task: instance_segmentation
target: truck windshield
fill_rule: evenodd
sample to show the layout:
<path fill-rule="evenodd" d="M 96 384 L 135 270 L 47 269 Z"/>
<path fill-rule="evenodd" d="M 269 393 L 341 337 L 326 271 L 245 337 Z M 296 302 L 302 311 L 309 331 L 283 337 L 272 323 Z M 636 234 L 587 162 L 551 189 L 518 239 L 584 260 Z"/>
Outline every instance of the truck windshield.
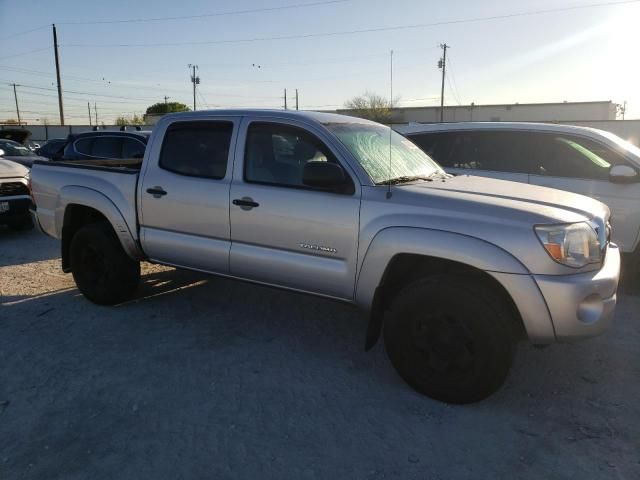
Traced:
<path fill-rule="evenodd" d="M 361 123 L 326 123 L 326 127 L 337 136 L 340 141 L 349 149 L 371 178 L 375 184 L 383 184 L 390 181 L 397 183 L 401 180 L 412 181 L 410 180 L 426 179 L 434 175 L 444 173 L 440 166 L 418 147 L 410 141 L 388 127 L 382 125 Z"/>

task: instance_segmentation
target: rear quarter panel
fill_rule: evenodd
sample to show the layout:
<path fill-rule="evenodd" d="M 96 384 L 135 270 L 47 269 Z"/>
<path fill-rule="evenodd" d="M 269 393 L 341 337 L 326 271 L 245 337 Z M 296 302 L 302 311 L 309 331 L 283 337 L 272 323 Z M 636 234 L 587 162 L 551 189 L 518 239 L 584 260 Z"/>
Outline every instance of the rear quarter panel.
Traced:
<path fill-rule="evenodd" d="M 35 163 L 31 173 L 32 191 L 37 210 L 38 221 L 44 232 L 55 238 L 61 238 L 65 210 L 68 205 L 75 204 L 90 206 L 98 210 L 112 221 L 114 208 L 119 214 L 133 240 L 137 242 L 136 196 L 137 172 L 104 168 L 89 167 L 78 165 Z M 87 197 L 92 197 L 91 205 L 87 205 Z"/>

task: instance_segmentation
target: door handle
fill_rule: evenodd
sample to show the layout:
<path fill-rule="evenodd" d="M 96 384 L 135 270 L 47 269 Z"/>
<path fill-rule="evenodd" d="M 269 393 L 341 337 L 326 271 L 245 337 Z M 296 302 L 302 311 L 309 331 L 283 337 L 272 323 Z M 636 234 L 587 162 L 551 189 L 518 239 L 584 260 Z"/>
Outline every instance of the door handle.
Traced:
<path fill-rule="evenodd" d="M 155 186 L 155 187 L 146 189 L 147 193 L 152 194 L 154 198 L 159 198 L 162 196 L 166 195 L 167 193 L 163 188 L 159 186 Z"/>
<path fill-rule="evenodd" d="M 231 202 L 236 206 L 240 206 L 242 210 L 249 210 L 251 209 L 259 206 L 259 204 L 249 197 L 244 197 L 240 199 L 235 199 Z"/>

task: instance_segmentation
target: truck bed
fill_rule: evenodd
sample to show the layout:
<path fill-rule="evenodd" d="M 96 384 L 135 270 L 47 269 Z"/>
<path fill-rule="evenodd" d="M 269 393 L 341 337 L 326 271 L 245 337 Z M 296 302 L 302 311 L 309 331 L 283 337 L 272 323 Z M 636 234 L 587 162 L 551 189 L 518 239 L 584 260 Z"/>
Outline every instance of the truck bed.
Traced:
<path fill-rule="evenodd" d="M 136 208 L 136 191 L 141 159 L 131 160 L 96 160 L 67 162 L 53 161 L 36 161 L 31 170 L 32 188 L 40 226 L 44 232 L 55 238 L 61 238 L 63 219 L 55 216 L 61 216 L 67 204 L 73 204 L 75 198 L 84 200 L 79 204 L 91 206 L 92 199 L 100 197 L 100 201 L 106 200 L 120 212 L 134 240 L 138 239 Z"/>

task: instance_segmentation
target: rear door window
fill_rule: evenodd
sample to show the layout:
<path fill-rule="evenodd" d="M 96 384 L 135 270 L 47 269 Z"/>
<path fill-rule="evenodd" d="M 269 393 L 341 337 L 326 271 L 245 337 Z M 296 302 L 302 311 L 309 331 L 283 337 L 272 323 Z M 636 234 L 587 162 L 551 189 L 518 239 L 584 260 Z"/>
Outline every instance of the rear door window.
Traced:
<path fill-rule="evenodd" d="M 91 150 L 93 142 L 93 138 L 81 138 L 74 143 L 74 147 L 77 152 L 84 155 L 92 155 Z"/>
<path fill-rule="evenodd" d="M 108 137 L 98 137 L 94 138 L 91 150 L 91 155 L 100 158 L 113 158 L 115 159 L 122 158 L 122 138 L 118 137 Z"/>
<path fill-rule="evenodd" d="M 129 158 L 143 158 L 146 147 L 142 142 L 136 139 L 132 138 L 124 138 L 122 148 L 122 158 L 128 159 Z"/>
<path fill-rule="evenodd" d="M 448 168 L 470 169 L 514 173 L 528 173 L 529 169 L 537 150 L 535 140 L 530 133 L 513 131 L 461 131 L 457 132 L 440 132 L 433 134 L 424 134 L 410 137 L 441 165 Z"/>
<path fill-rule="evenodd" d="M 455 133 L 445 132 L 439 132 L 435 133 L 424 133 L 413 135 L 409 135 L 410 140 L 420 147 L 423 151 L 439 164 L 444 167 L 453 167 L 450 151 L 451 140 Z"/>
<path fill-rule="evenodd" d="M 179 122 L 170 126 L 165 135 L 159 162 L 160 168 L 182 175 L 221 179 L 225 177 L 229 158 L 229 152 L 234 123 L 226 121 L 202 121 L 200 122 Z"/>

